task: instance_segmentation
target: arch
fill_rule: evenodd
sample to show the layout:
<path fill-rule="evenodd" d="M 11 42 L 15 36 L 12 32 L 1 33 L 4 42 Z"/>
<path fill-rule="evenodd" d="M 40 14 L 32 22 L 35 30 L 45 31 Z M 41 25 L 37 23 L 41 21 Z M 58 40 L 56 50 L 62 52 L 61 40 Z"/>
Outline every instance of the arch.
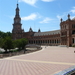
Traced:
<path fill-rule="evenodd" d="M 48 43 L 49 45 L 49 41 L 48 39 Z"/>
<path fill-rule="evenodd" d="M 72 38 L 72 43 L 74 43 L 74 38 Z"/>
<path fill-rule="evenodd" d="M 75 30 L 74 31 L 73 29 L 72 34 L 75 34 Z"/>
<path fill-rule="evenodd" d="M 55 42 L 56 44 L 56 39 Z"/>

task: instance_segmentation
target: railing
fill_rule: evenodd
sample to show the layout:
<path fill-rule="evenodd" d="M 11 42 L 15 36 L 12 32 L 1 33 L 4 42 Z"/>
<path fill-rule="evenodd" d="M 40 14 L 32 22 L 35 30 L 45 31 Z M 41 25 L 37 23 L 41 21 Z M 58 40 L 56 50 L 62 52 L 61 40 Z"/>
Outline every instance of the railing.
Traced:
<path fill-rule="evenodd" d="M 75 66 L 73 66 L 60 72 L 56 74 L 53 75 L 75 75 Z"/>
<path fill-rule="evenodd" d="M 62 35 L 59 37 L 66 37 L 66 35 Z"/>

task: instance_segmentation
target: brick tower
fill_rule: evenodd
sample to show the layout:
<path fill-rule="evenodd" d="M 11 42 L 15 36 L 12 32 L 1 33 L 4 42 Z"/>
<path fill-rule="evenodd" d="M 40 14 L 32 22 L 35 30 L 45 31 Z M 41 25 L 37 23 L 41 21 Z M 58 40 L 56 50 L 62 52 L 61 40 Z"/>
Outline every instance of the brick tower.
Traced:
<path fill-rule="evenodd" d="M 14 22 L 12 32 L 12 37 L 14 40 L 19 39 L 23 37 L 24 30 L 21 28 L 22 24 L 21 23 L 21 19 L 19 13 L 19 9 L 18 4 L 17 2 L 16 14 L 14 20 Z"/>
<path fill-rule="evenodd" d="M 66 21 L 62 21 L 62 18 L 61 21 L 60 25 L 61 31 L 61 37 L 60 35 L 61 41 L 61 45 L 73 46 L 72 45 L 74 44 L 75 46 L 75 19 L 72 19 L 71 21 L 70 16 L 68 13 L 68 19 Z"/>

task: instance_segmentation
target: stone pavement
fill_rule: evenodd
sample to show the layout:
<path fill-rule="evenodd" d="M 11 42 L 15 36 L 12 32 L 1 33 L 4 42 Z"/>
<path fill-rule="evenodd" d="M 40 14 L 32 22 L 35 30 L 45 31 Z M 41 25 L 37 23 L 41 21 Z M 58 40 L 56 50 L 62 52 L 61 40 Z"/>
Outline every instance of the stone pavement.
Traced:
<path fill-rule="evenodd" d="M 53 75 L 61 71 L 71 67 L 75 65 L 75 54 L 74 52 L 75 48 L 68 47 L 70 48 L 65 47 L 61 47 L 47 46 L 46 49 L 43 45 L 43 49 L 39 51 L 27 54 L 25 54 L 17 56 L 10 57 L 8 58 L 0 59 L 0 75 Z"/>

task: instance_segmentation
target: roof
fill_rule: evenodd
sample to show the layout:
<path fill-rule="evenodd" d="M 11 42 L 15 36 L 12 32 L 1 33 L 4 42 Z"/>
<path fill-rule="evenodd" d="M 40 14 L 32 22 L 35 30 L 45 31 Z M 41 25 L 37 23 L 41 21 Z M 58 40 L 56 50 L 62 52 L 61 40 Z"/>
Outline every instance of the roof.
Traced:
<path fill-rule="evenodd" d="M 33 32 L 32 28 L 30 26 L 29 32 Z"/>
<path fill-rule="evenodd" d="M 60 30 L 54 30 L 54 31 L 42 32 L 40 32 L 34 33 L 34 36 L 38 36 L 49 35 L 56 34 L 60 34 Z"/>
<path fill-rule="evenodd" d="M 75 21 L 75 17 L 71 20 Z"/>

